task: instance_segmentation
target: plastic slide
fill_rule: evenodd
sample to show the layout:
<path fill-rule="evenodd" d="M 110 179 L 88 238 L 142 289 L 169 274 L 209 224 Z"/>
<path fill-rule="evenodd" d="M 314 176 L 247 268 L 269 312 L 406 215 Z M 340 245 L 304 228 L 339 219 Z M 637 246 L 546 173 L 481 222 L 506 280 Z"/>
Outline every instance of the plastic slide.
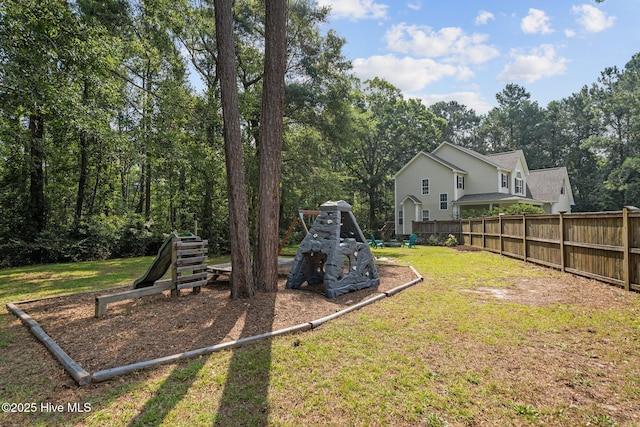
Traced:
<path fill-rule="evenodd" d="M 156 257 L 146 273 L 134 282 L 134 289 L 137 289 L 151 286 L 165 274 L 171 264 L 172 258 L 172 239 L 178 236 L 174 233 L 166 239 L 160 248 Z"/>

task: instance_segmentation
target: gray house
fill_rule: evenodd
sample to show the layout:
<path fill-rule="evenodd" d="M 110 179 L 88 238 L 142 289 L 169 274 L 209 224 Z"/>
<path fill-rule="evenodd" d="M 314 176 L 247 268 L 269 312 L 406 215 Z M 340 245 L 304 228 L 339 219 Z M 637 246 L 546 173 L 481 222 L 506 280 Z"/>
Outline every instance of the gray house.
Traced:
<path fill-rule="evenodd" d="M 444 142 L 430 153 L 420 152 L 415 156 L 394 175 L 395 187 L 395 218 L 397 234 L 412 234 L 412 221 L 447 220 L 459 218 L 465 210 L 476 209 L 490 209 L 497 206 L 504 207 L 518 203 L 539 206 L 547 213 L 570 212 L 574 201 L 566 167 L 530 171 L 522 150 L 488 155 L 484 155 L 463 147 Z"/>

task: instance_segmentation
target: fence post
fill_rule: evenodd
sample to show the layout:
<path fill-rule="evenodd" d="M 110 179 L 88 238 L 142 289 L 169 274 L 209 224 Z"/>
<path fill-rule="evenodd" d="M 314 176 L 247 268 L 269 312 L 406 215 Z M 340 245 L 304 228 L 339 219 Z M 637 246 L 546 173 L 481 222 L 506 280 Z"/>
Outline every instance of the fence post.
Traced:
<path fill-rule="evenodd" d="M 504 213 L 499 213 L 499 251 L 500 255 L 503 255 L 503 219 Z"/>
<path fill-rule="evenodd" d="M 526 230 L 526 215 L 524 212 L 522 215 L 522 229 L 523 249 L 523 259 L 526 263 L 527 259 L 527 251 Z"/>
<path fill-rule="evenodd" d="M 630 239 L 629 233 L 630 229 L 629 224 L 628 208 L 624 206 L 622 213 L 623 226 L 622 229 L 622 240 L 624 248 L 623 257 L 623 273 L 624 287 L 626 291 L 630 291 Z"/>
<path fill-rule="evenodd" d="M 560 250 L 560 258 L 561 270 L 564 274 L 565 270 L 565 263 L 564 232 L 564 216 L 563 212 L 559 212 L 559 228 Z"/>
<path fill-rule="evenodd" d="M 482 220 L 482 248 L 484 249 L 486 248 L 485 237 L 485 218 L 483 215 Z"/>

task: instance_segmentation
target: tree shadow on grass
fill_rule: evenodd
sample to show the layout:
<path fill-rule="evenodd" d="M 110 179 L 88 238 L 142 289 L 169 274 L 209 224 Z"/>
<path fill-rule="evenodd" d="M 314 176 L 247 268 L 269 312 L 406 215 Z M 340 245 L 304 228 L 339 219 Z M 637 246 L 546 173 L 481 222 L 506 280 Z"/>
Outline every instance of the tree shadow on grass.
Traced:
<path fill-rule="evenodd" d="M 171 373 L 162 383 L 152 398 L 148 400 L 138 414 L 129 424 L 131 426 L 156 426 L 162 424 L 164 420 L 173 407 L 183 399 L 198 376 L 198 374 L 205 365 L 207 358 L 202 356 L 201 358 L 176 366 Z"/>
<path fill-rule="evenodd" d="M 272 352 L 272 338 L 267 338 L 256 343 L 234 349 L 224 388 L 214 422 L 214 426 L 263 426 L 268 424 L 269 408 L 268 395 L 270 379 Z M 249 331 L 252 324 L 265 317 L 273 322 L 275 311 L 275 292 L 268 295 L 270 302 L 262 311 L 248 311 L 242 335 L 243 337 L 252 335 Z"/>
<path fill-rule="evenodd" d="M 267 401 L 271 360 L 271 339 L 266 339 L 234 350 L 230 363 L 218 410 L 212 417 L 213 425 L 224 426 L 259 426 L 266 425 L 269 411 Z M 129 426 L 156 426 L 162 424 L 169 413 L 188 393 L 209 358 L 201 357 L 194 361 L 179 363 L 156 391 L 154 396 L 149 399 L 136 417 L 130 422 Z M 266 294 L 268 301 L 260 311 L 251 308 L 250 302 L 244 312 L 232 317 L 224 317 L 223 312 L 219 313 L 214 323 L 223 324 L 226 330 L 230 331 L 235 323 L 244 315 L 244 323 L 240 338 L 245 338 L 255 335 L 253 325 L 266 319 L 272 324 L 275 313 L 276 294 Z M 199 343 L 203 345 L 212 343 Z"/>

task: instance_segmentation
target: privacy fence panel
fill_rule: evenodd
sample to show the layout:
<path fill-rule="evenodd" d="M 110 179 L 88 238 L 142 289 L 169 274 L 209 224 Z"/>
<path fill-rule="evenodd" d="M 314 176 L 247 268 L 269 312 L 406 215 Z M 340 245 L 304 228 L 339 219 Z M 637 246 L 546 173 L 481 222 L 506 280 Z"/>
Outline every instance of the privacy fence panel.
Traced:
<path fill-rule="evenodd" d="M 450 234 L 455 236 L 458 242 L 462 242 L 462 225 L 460 220 L 452 220 L 450 221 L 426 221 L 418 222 L 416 221 L 412 222 L 412 229 L 418 236 L 420 242 L 428 242 L 432 236 L 444 240 Z"/>
<path fill-rule="evenodd" d="M 576 273 L 583 273 L 588 276 L 603 280 L 607 279 L 616 284 L 624 286 L 624 236 L 625 226 L 622 220 L 623 216 L 621 212 L 592 214 L 587 216 L 573 214 L 564 216 L 564 234 L 565 258 L 564 269 L 569 272 Z"/>
<path fill-rule="evenodd" d="M 535 215 L 526 217 L 527 254 L 527 260 L 551 267 L 557 268 L 561 268 L 562 264 L 561 253 L 560 230 L 560 219 L 559 215 Z"/>

